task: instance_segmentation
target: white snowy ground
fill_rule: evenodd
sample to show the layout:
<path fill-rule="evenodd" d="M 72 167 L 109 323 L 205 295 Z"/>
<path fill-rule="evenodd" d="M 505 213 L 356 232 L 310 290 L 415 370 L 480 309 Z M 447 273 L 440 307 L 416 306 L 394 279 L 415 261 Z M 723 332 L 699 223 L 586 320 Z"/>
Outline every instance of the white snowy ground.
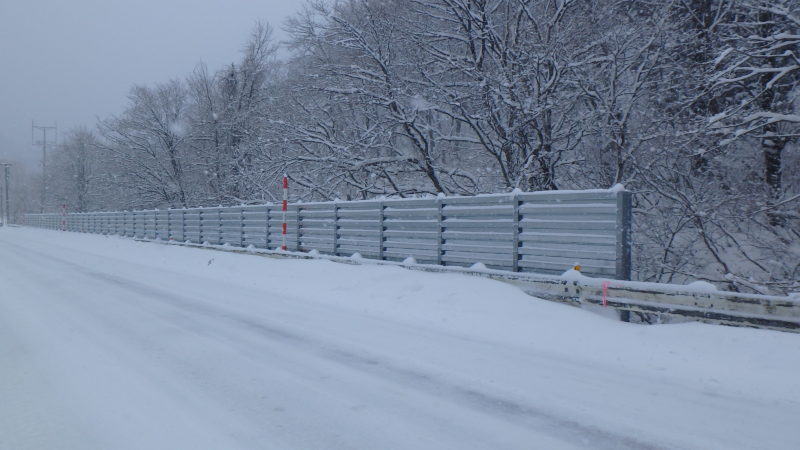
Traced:
<path fill-rule="evenodd" d="M 535 299 L 499 282 L 462 275 L 421 273 L 396 267 L 342 265 L 328 261 L 288 260 L 144 243 L 118 238 L 19 228 L 0 229 L 0 449 L 282 449 L 611 449 L 640 448 L 746 449 L 799 449 L 800 441 L 800 335 L 698 324 L 643 326 L 621 323 L 578 309 Z"/>

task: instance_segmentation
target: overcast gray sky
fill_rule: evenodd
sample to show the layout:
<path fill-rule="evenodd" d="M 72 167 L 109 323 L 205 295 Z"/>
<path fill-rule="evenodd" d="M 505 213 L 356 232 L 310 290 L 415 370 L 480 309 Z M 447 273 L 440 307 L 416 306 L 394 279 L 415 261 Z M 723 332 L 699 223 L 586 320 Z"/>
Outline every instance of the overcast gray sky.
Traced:
<path fill-rule="evenodd" d="M 237 60 L 250 31 L 258 20 L 269 22 L 276 28 L 276 38 L 284 38 L 280 28 L 285 18 L 300 8 L 303 0 L 0 0 L 0 159 L 22 160 L 32 165 L 40 162 L 41 154 L 31 146 L 31 119 L 43 124 L 58 123 L 59 135 L 78 125 L 93 126 L 98 118 L 119 113 L 126 103 L 128 90 L 135 84 L 150 84 L 188 75 L 201 60 L 213 71 Z"/>

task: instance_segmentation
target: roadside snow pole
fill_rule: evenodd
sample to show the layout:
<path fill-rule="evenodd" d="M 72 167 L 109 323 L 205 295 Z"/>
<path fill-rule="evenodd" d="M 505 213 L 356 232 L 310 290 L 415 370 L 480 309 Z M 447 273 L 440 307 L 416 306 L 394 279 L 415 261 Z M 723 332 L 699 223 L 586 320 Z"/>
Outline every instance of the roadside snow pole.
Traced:
<path fill-rule="evenodd" d="M 61 231 L 66 231 L 67 229 L 67 222 L 66 218 L 67 216 L 66 209 L 66 205 L 62 203 L 61 208 L 61 227 L 60 225 Z"/>
<path fill-rule="evenodd" d="M 284 173 L 283 182 L 283 192 L 282 215 L 282 243 L 281 250 L 286 251 L 287 249 L 286 241 L 287 233 L 287 222 L 288 200 L 288 176 Z"/>

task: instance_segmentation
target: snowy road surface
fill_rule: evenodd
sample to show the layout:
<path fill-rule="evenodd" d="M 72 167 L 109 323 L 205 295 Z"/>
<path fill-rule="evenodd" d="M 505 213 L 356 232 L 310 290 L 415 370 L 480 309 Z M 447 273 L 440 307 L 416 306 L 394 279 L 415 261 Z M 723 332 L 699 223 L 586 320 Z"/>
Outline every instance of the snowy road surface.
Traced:
<path fill-rule="evenodd" d="M 697 324 L 643 327 L 618 322 L 574 308 L 534 299 L 502 283 L 462 275 L 421 273 L 394 267 L 342 265 L 326 261 L 288 260 L 135 242 L 125 239 L 19 228 L 0 229 L 0 449 L 459 449 L 542 449 L 587 448 L 800 449 L 800 335 Z"/>

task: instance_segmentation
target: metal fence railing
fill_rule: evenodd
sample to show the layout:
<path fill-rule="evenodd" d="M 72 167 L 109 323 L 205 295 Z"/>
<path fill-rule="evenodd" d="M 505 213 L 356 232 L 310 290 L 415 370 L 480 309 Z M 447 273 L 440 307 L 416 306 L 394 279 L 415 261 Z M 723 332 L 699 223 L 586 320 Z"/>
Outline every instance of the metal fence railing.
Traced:
<path fill-rule="evenodd" d="M 287 213 L 287 244 L 290 251 L 308 251 L 315 249 L 321 253 L 350 257 L 357 252 L 366 258 L 401 261 L 411 256 L 419 263 L 468 266 L 480 262 L 493 269 L 558 275 L 578 263 L 585 275 L 630 280 L 631 266 L 631 196 L 629 192 L 614 190 L 588 190 L 584 191 L 554 191 L 454 197 L 290 204 Z M 282 242 L 282 205 L 245 206 L 106 212 L 28 214 L 23 218 L 25 225 L 50 229 L 126 236 L 138 238 L 278 249 Z"/>

